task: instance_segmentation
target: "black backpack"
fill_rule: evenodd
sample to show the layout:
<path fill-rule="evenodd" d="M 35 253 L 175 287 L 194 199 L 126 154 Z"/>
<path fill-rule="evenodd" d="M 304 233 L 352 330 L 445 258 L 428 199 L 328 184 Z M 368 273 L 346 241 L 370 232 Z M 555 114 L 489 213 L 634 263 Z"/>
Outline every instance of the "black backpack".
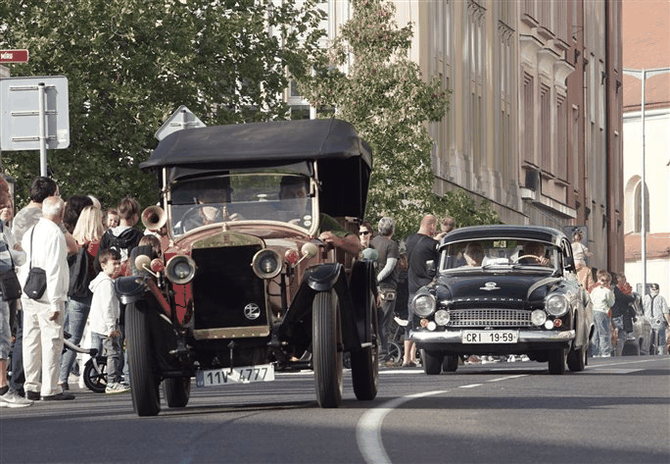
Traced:
<path fill-rule="evenodd" d="M 70 280 L 68 290 L 68 296 L 83 298 L 90 296 L 92 293 L 89 288 L 89 285 L 92 279 L 89 270 L 89 261 L 91 258 L 87 250 L 88 246 L 84 244 L 75 255 L 68 257 L 69 272 Z"/>

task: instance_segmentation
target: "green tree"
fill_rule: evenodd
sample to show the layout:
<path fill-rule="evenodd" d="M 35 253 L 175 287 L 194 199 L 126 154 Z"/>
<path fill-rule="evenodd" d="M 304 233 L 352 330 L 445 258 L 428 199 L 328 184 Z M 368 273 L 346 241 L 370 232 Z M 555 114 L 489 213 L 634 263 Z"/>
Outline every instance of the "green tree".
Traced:
<path fill-rule="evenodd" d="M 352 0 L 353 12 L 351 19 L 342 25 L 340 33 L 328 51 L 329 64 L 317 68 L 313 76 L 305 76 L 299 80 L 301 92 L 316 108 L 334 107 L 337 117 L 351 122 L 372 148 L 374 161 L 366 215 L 371 220 L 387 215 L 396 219 L 396 236 L 403 237 L 417 230 L 421 217 L 429 212 L 441 216 L 448 214 L 447 206 L 465 204 L 462 199 L 449 202 L 442 201 L 432 192 L 435 180 L 431 164 L 431 150 L 434 143 L 428 132 L 427 123 L 440 121 L 448 109 L 448 92 L 442 88 L 439 75 L 424 81 L 419 66 L 407 57 L 413 33 L 411 25 L 399 28 L 394 20 L 395 7 L 392 3 L 381 0 Z M 347 64 L 351 55 L 354 59 L 347 75 L 336 68 Z"/>
<path fill-rule="evenodd" d="M 284 0 L 278 7 L 269 0 L 168 0 L 153 2 L 142 0 L 3 0 L 0 4 L 0 49 L 27 48 L 30 52 L 30 63 L 11 66 L 12 76 L 66 75 L 69 84 L 70 148 L 48 152 L 49 174 L 59 183 L 63 195 L 94 194 L 106 205 L 114 205 L 125 195 L 135 196 L 145 206 L 157 200 L 155 179 L 139 170 L 138 165 L 147 158 L 157 143 L 153 135 L 170 114 L 184 103 L 208 125 L 287 118 L 288 110 L 281 93 L 288 87 L 287 70 L 298 77 L 319 52 L 317 41 L 323 33 L 317 26 L 325 13 L 316 8 L 316 1 Z M 17 204 L 26 203 L 29 184 L 39 172 L 38 152 L 6 152 L 2 153 L 5 172 L 17 180 Z"/>

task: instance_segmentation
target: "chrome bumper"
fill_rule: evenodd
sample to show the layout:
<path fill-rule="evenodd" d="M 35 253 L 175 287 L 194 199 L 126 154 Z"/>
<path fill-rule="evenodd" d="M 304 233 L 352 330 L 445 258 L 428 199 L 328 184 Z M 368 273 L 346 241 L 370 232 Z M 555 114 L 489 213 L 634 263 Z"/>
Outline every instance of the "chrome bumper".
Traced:
<path fill-rule="evenodd" d="M 537 331 L 519 331 L 518 339 L 517 343 L 531 343 L 554 342 L 567 342 L 573 340 L 576 335 L 575 330 L 557 332 L 553 332 L 536 330 Z M 462 344 L 463 329 L 455 331 L 436 332 L 420 331 L 411 331 L 409 339 L 417 343 L 434 343 L 457 344 Z"/>

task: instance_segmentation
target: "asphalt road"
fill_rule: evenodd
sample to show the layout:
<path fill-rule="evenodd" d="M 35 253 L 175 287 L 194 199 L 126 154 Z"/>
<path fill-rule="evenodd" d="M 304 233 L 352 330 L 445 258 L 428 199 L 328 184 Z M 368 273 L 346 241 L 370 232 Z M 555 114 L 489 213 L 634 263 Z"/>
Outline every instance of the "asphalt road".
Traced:
<path fill-rule="evenodd" d="M 190 463 L 555 463 L 670 463 L 670 357 L 643 356 L 591 360 L 584 373 L 549 376 L 545 363 L 523 362 L 460 366 L 456 373 L 427 377 L 421 369 L 382 369 L 379 396 L 372 402 L 357 402 L 347 374 L 342 408 L 323 410 L 316 405 L 312 372 L 278 374 L 276 382 L 192 390 L 191 401 L 185 409 L 164 409 L 158 417 L 140 418 L 133 413 L 130 394 L 106 395 L 75 389 L 76 400 L 57 403 L 40 402 L 26 409 L 0 409 L 0 463 Z"/>

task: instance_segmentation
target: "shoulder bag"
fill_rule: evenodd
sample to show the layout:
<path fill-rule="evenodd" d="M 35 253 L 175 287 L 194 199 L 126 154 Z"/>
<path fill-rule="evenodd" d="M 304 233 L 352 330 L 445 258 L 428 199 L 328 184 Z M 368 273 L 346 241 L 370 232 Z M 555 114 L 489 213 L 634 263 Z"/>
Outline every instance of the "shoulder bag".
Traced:
<path fill-rule="evenodd" d="M 12 266 L 10 270 L 0 273 L 0 291 L 2 294 L 2 300 L 9 301 L 19 299 L 21 295 L 21 287 L 14 268 L 13 260 L 10 252 L 10 258 L 12 262 Z"/>
<path fill-rule="evenodd" d="M 29 273 L 23 290 L 28 297 L 36 300 L 41 298 L 46 290 L 47 285 L 46 274 L 44 269 L 36 267 L 32 267 L 32 262 L 33 248 L 32 243 L 35 226 L 31 232 L 30 248 L 31 252 Z"/>

